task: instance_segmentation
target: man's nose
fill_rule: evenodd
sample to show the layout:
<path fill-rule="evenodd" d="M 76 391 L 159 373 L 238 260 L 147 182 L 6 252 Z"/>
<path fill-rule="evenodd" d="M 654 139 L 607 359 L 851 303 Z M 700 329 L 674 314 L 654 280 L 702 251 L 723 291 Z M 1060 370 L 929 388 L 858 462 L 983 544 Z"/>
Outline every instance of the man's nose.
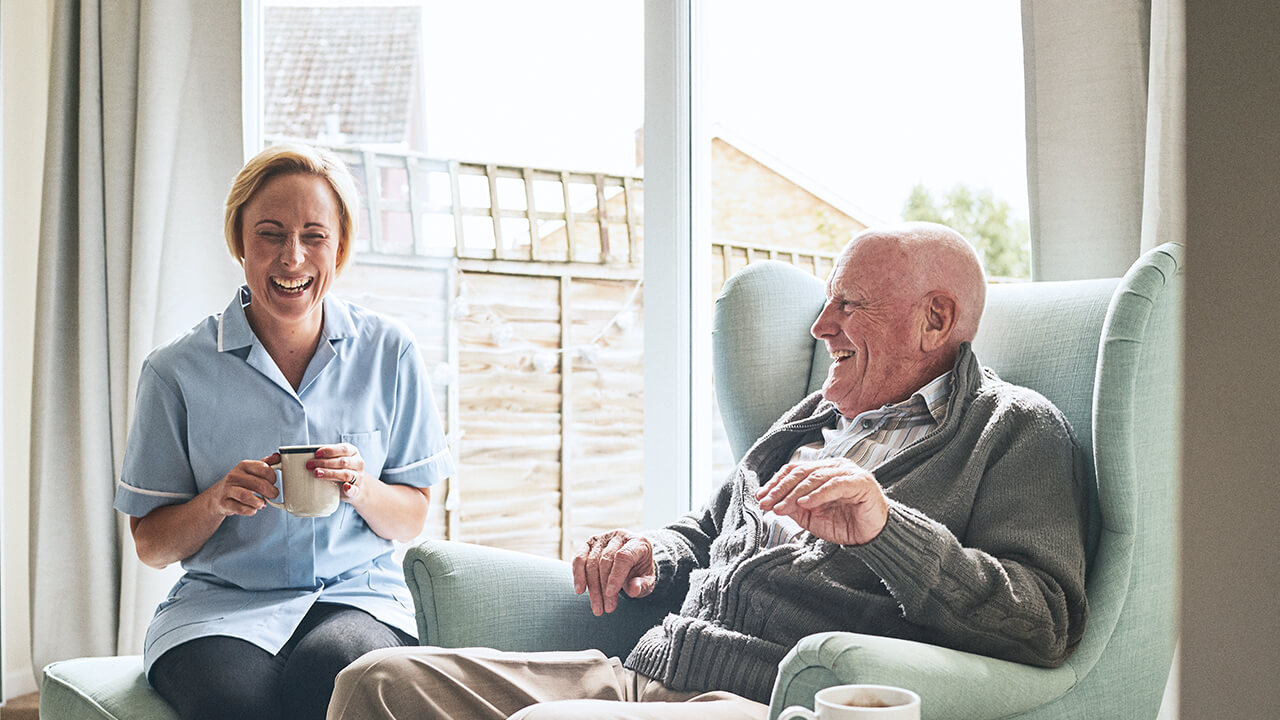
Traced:
<path fill-rule="evenodd" d="M 828 315 L 829 305 L 824 305 L 821 311 L 811 327 L 811 335 L 817 339 L 821 339 L 835 335 L 835 330 L 833 324 L 828 321 Z"/>

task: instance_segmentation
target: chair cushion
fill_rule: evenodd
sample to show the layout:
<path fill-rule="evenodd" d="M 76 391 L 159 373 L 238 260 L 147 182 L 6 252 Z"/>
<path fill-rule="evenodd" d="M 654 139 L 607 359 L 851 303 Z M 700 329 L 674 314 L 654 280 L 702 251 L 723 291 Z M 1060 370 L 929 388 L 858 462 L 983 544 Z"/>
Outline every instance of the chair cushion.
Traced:
<path fill-rule="evenodd" d="M 104 719 L 153 720 L 178 720 L 178 715 L 150 685 L 143 674 L 141 656 L 131 656 L 82 658 L 52 663 L 45 667 L 41 691 L 39 716 L 44 720 L 100 720 Z"/>

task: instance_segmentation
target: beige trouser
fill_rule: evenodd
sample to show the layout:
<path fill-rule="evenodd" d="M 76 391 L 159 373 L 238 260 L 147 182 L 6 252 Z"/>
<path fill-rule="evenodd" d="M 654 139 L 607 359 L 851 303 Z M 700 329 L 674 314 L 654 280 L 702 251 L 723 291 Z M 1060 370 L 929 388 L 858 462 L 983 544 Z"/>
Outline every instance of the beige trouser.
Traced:
<path fill-rule="evenodd" d="M 400 647 L 370 652 L 340 672 L 328 711 L 327 720 L 381 718 L 447 720 L 502 720 L 509 717 L 530 720 L 762 720 L 768 716 L 768 706 L 725 692 L 677 692 L 623 667 L 620 661 L 594 650 L 574 652 L 514 653 L 481 648 L 447 649 L 428 647 Z"/>

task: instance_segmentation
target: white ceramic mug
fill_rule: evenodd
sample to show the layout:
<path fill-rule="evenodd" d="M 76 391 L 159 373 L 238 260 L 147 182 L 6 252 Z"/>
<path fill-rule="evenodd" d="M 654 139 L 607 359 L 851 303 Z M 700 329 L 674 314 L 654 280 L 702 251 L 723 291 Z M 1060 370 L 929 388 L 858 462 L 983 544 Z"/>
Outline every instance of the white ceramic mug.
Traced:
<path fill-rule="evenodd" d="M 280 470 L 281 480 L 280 487 L 284 502 L 267 501 L 270 505 L 284 510 L 297 517 L 324 517 L 333 513 L 339 505 L 341 491 L 336 483 L 316 478 L 313 471 L 306 467 L 307 461 L 313 458 L 320 445 L 283 446 L 278 449 L 280 461 L 270 467 Z"/>
<path fill-rule="evenodd" d="M 863 684 L 850 684 L 828 687 L 815 694 L 814 710 L 799 706 L 786 707 L 777 720 L 788 720 L 792 718 L 802 718 L 806 720 L 920 720 L 921 698 L 913 691 L 891 686 Z"/>

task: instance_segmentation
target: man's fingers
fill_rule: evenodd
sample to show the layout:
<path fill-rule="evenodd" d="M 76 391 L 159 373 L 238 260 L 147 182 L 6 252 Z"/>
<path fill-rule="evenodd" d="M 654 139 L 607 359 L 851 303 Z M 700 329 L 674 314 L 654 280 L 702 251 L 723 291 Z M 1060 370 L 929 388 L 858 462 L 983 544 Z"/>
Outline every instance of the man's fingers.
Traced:
<path fill-rule="evenodd" d="M 586 549 L 583 554 L 582 580 L 585 585 L 585 591 L 589 597 L 593 614 L 597 616 L 603 614 L 603 583 L 601 573 L 601 565 L 606 546 L 612 538 L 612 533 L 598 536 L 594 536 L 588 540 Z"/>
<path fill-rule="evenodd" d="M 587 593 L 593 614 L 597 616 L 614 611 L 617 606 L 617 595 L 625 590 L 632 597 L 646 595 L 653 590 L 651 573 L 646 573 L 647 578 L 636 584 L 631 577 L 636 567 L 647 561 L 651 556 L 651 547 L 645 539 L 625 531 L 615 531 L 590 538 L 583 549 L 572 560 L 572 570 L 575 593 Z"/>
<path fill-rule="evenodd" d="M 757 494 L 762 510 L 770 510 L 786 497 L 790 495 L 794 487 L 805 479 L 813 469 L 813 466 L 788 464 L 779 470 L 769 482 Z"/>
<path fill-rule="evenodd" d="M 587 593 L 590 601 L 593 614 L 598 616 L 602 613 L 599 604 L 599 597 L 600 593 L 598 569 L 599 559 L 597 544 L 599 540 L 596 536 L 588 540 L 587 548 L 581 555 L 581 580 L 583 591 Z M 575 559 L 575 585 L 578 581 L 577 559 Z"/>
<path fill-rule="evenodd" d="M 771 507 L 765 508 L 763 501 L 761 505 L 762 509 L 770 509 L 776 512 L 785 514 L 794 511 L 798 506 L 798 500 L 811 493 L 823 484 L 829 481 L 841 472 L 836 468 L 821 466 L 808 466 L 797 471 L 787 478 L 769 497 Z"/>
<path fill-rule="evenodd" d="M 797 504 L 807 509 L 813 509 L 831 502 L 839 500 L 853 500 L 859 502 L 864 502 L 874 497 L 873 486 L 879 487 L 872 476 L 866 473 L 859 473 L 852 475 L 838 476 L 820 484 L 804 494 L 797 497 Z"/>
<path fill-rule="evenodd" d="M 586 561 L 590 546 L 578 552 L 574 557 L 571 564 L 574 590 L 577 595 L 586 592 L 587 587 L 585 574 L 586 572 Z"/>
<path fill-rule="evenodd" d="M 604 613 L 611 612 L 616 608 L 616 597 L 621 588 L 621 581 L 616 579 L 616 572 L 621 569 L 624 579 L 628 568 L 624 558 L 619 558 L 620 553 L 627 542 L 627 538 L 621 533 L 614 533 L 601 551 L 597 567 L 599 582 L 601 609 Z"/>
<path fill-rule="evenodd" d="M 628 580 L 624 589 L 628 596 L 634 599 L 644 597 L 650 594 L 654 588 L 655 580 L 654 576 L 647 573 L 643 575 L 634 577 Z"/>
<path fill-rule="evenodd" d="M 616 609 L 618 602 L 618 594 L 623 591 L 633 570 L 637 563 L 636 541 L 629 539 L 626 543 L 622 544 L 614 554 L 609 573 L 605 579 L 603 600 L 605 612 L 611 612 Z"/>

